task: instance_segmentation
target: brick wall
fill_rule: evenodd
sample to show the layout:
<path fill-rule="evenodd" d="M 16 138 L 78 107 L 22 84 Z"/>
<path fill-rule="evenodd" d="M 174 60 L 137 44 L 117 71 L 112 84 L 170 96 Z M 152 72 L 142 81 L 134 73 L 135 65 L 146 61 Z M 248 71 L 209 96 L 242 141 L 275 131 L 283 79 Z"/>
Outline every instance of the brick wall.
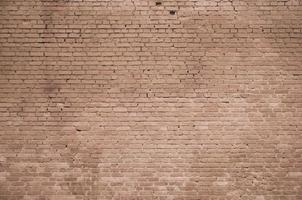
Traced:
<path fill-rule="evenodd" d="M 116 199 L 125 200 L 181 200 L 297 200 L 302 199 L 302 44 L 302 2 L 297 0 L 67 0 L 0 0 L 0 200 L 99 200 Z"/>

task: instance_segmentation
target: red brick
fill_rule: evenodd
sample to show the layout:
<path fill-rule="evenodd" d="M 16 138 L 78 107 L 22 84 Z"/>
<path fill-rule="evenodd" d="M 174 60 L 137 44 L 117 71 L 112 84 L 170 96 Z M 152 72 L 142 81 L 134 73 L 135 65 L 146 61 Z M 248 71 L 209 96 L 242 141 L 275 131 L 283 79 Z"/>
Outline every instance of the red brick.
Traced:
<path fill-rule="evenodd" d="M 264 0 L 260 1 L 236 0 L 176 0 L 100 0 L 96 1 L 86 0 L 0 0 L 0 200 L 102 199 L 159 199 L 232 200 L 236 199 L 259 200 L 302 200 L 301 113 L 302 58 L 301 29 L 302 25 L 301 4 L 298 0 Z"/>

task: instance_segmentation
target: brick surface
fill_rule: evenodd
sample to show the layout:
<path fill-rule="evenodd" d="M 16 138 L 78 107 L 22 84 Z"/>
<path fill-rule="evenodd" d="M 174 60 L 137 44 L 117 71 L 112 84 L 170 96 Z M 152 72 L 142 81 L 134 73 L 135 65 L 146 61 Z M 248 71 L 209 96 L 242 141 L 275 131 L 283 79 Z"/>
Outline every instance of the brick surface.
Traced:
<path fill-rule="evenodd" d="M 302 0 L 47 0 L 0 0 L 0 200 L 108 200 L 150 200 L 298 200 L 302 200 L 302 92 Z"/>

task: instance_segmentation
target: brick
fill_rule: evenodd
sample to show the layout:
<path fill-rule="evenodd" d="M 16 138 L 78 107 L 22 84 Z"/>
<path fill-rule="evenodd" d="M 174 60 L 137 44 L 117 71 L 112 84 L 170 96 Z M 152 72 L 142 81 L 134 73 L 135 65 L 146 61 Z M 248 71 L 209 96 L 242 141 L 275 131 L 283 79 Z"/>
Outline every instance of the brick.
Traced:
<path fill-rule="evenodd" d="M 302 47 L 301 42 L 302 26 L 301 3 L 297 0 L 264 0 L 260 1 L 218 0 L 176 0 L 54 0 L 0 0 L 0 199 L 6 200 L 99 199 L 145 199 L 222 200 L 247 199 L 270 200 L 301 199 L 302 164 L 301 149 L 301 121 Z"/>

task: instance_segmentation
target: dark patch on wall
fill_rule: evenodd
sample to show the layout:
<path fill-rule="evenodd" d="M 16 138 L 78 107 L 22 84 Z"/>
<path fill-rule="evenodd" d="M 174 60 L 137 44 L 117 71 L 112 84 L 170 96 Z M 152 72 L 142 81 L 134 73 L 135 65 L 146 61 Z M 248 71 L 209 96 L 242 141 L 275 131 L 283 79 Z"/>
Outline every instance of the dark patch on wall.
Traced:
<path fill-rule="evenodd" d="M 176 13 L 176 11 L 175 10 L 171 10 L 170 12 L 169 10 L 170 15 L 175 15 Z"/>

